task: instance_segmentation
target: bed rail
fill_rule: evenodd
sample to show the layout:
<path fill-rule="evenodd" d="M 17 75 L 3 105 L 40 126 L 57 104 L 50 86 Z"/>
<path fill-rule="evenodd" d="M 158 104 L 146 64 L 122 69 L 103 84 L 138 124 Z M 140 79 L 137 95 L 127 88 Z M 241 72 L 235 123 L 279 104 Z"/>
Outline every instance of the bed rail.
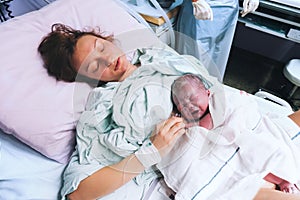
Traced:
<path fill-rule="evenodd" d="M 267 100 L 269 100 L 280 105 L 284 107 L 288 110 L 293 111 L 293 110 L 289 103 L 283 99 L 280 98 L 272 94 L 265 91 L 260 90 L 254 94 L 256 95 L 254 96 L 257 96 Z"/>

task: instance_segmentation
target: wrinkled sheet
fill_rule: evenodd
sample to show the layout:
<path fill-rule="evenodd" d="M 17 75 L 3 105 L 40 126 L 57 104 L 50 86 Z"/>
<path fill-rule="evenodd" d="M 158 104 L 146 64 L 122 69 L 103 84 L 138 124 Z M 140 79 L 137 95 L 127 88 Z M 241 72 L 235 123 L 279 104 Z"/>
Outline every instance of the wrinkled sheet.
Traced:
<path fill-rule="evenodd" d="M 252 199 L 264 182 L 263 178 L 270 172 L 293 183 L 297 183 L 300 179 L 299 168 L 300 170 L 300 154 L 299 147 L 294 144 L 289 134 L 295 134 L 300 131 L 299 127 L 287 117 L 271 116 L 261 114 L 253 97 L 245 92 L 231 92 L 225 91 L 221 85 L 215 85 L 210 89 L 211 94 L 209 100 L 210 110 L 214 123 L 213 129 L 209 131 L 199 126 L 190 128 L 188 134 L 184 135 L 169 154 L 157 165 L 164 176 L 166 182 L 170 188 L 177 192 L 175 199 L 181 200 L 186 199 L 204 199 L 209 200 L 224 199 L 228 200 L 243 199 L 243 200 Z"/>
<path fill-rule="evenodd" d="M 156 124 L 168 118 L 172 110 L 172 104 L 170 96 L 170 87 L 173 81 L 179 76 L 187 72 L 199 74 L 204 78 L 207 85 L 211 85 L 218 80 L 209 76 L 205 68 L 195 58 L 188 56 L 180 56 L 172 51 L 165 49 L 148 48 L 150 49 L 138 49 L 133 60 L 134 63 L 140 63 L 141 65 L 132 75 L 122 82 L 108 84 L 104 87 L 95 88 L 90 94 L 86 107 L 86 111 L 82 115 L 77 126 L 77 146 L 70 163 L 66 170 L 64 178 L 64 186 L 62 190 L 62 195 L 68 194 L 76 189 L 81 180 L 92 174 L 96 171 L 104 167 L 118 162 L 127 156 L 135 152 L 145 140 L 149 138 Z M 135 178 L 134 182 L 142 187 L 160 175 L 156 169 L 149 169 Z"/>

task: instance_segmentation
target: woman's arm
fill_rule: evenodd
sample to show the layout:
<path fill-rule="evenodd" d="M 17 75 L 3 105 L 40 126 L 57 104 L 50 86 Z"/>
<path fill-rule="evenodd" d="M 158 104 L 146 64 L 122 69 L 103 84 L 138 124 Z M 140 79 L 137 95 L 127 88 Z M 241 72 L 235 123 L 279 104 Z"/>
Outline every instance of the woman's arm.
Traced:
<path fill-rule="evenodd" d="M 72 193 L 67 197 L 71 200 L 83 200 L 94 199 L 102 197 L 112 192 L 120 187 L 129 181 L 133 178 L 138 175 L 138 172 L 142 172 L 145 168 L 143 166 L 133 154 L 124 159 L 120 162 L 116 164 L 102 168 L 87 178 L 80 182 L 79 187 Z M 129 173 L 128 166 L 125 165 L 134 165 L 134 172 Z M 124 172 L 123 168 L 127 168 L 126 172 Z"/>
<path fill-rule="evenodd" d="M 75 191 L 68 195 L 69 200 L 83 200 L 96 199 L 104 196 L 109 194 L 125 184 L 142 172 L 143 172 L 145 168 L 142 164 L 137 158 L 134 154 L 133 154 L 120 161 L 120 162 L 110 166 L 104 167 L 82 181 L 80 183 L 78 187 Z M 177 139 L 185 133 L 185 126 L 183 122 L 182 118 L 176 117 L 171 117 L 162 124 L 158 126 L 158 129 L 154 135 L 151 139 L 152 143 L 159 151 L 161 156 L 167 154 Z"/>

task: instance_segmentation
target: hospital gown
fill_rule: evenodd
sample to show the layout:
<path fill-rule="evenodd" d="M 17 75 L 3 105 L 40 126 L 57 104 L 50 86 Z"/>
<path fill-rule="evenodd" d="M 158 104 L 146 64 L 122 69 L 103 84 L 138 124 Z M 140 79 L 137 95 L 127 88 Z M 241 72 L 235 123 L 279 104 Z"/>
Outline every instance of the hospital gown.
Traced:
<path fill-rule="evenodd" d="M 190 56 L 180 56 L 175 52 L 164 49 L 149 48 L 149 49 L 138 49 L 133 60 L 134 63 L 141 63 L 141 66 L 122 82 L 109 83 L 103 87 L 96 88 L 90 93 L 86 108 L 79 120 L 77 127 L 77 145 L 70 162 L 64 174 L 64 182 L 62 190 L 63 200 L 65 195 L 70 193 L 78 187 L 80 181 L 102 168 L 120 161 L 124 158 L 138 150 L 144 141 L 148 140 L 156 124 L 169 117 L 173 107 L 170 97 L 170 87 L 174 79 L 186 72 L 195 73 L 200 73 L 203 77 L 207 77 L 206 85 L 211 85 L 216 79 L 209 76 L 204 67 L 194 58 Z M 152 181 L 161 175 L 155 168 L 145 169 L 144 172 L 118 190 L 102 199 L 141 199 Z"/>
<path fill-rule="evenodd" d="M 181 200 L 188 199 L 204 199 L 209 200 L 224 199 L 228 200 L 243 199 L 243 200 L 252 199 L 264 182 L 263 178 L 270 172 L 292 183 L 297 183 L 300 179 L 299 168 L 300 170 L 300 158 L 299 149 L 292 140 L 290 134 L 296 135 L 300 128 L 288 117 L 280 117 L 273 115 L 263 115 L 260 113 L 254 98 L 245 92 L 239 92 L 225 91 L 222 85 L 215 84 L 210 90 L 211 94 L 209 98 L 209 107 L 213 122 L 213 130 L 208 130 L 199 126 L 190 128 L 187 134 L 182 137 L 170 153 L 158 165 L 168 186 L 177 192 L 175 199 Z"/>

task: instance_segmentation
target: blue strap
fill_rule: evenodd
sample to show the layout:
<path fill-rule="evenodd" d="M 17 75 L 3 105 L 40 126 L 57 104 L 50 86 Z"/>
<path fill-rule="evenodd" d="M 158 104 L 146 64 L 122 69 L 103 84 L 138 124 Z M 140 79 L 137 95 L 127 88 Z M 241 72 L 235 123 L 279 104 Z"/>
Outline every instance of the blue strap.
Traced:
<path fill-rule="evenodd" d="M 299 132 L 290 139 L 293 140 L 297 138 L 300 134 L 300 132 Z"/>

